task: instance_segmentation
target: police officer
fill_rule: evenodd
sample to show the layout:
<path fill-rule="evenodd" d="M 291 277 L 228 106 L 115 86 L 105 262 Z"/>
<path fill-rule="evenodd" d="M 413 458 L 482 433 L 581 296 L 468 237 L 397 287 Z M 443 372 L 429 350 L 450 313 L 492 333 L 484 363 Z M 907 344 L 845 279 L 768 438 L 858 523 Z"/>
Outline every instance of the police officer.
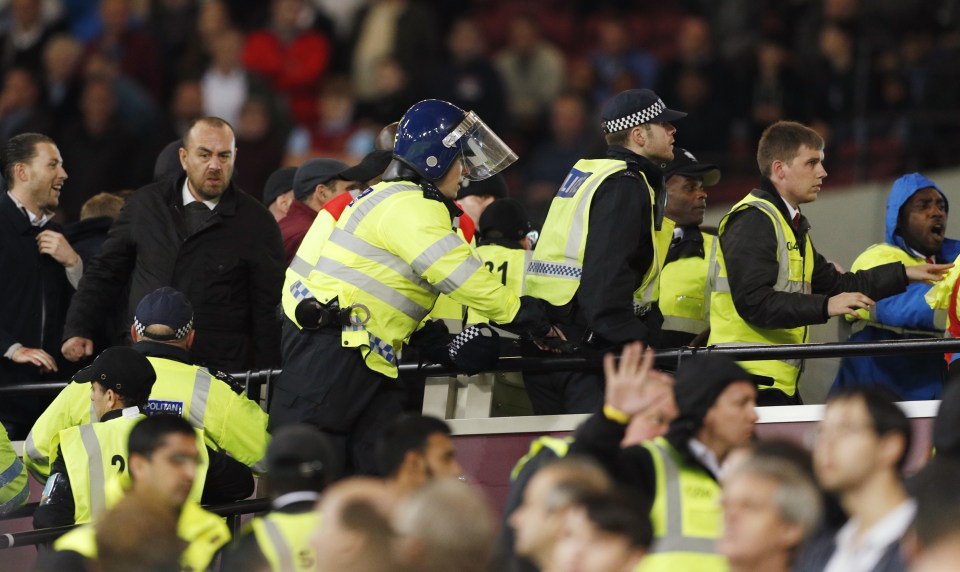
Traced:
<path fill-rule="evenodd" d="M 275 383 L 270 415 L 270 429 L 301 422 L 313 423 L 334 438 L 352 470 L 371 473 L 376 470 L 370 452 L 379 429 L 400 414 L 403 396 L 397 381 L 397 364 L 402 347 L 430 310 L 440 292 L 530 336 L 544 336 L 553 331 L 538 300 L 518 298 L 487 272 L 473 250 L 453 229 L 453 220 L 462 212 L 453 202 L 463 177 L 479 180 L 493 175 L 515 161 L 516 155 L 476 116 L 442 100 L 424 100 L 410 108 L 399 124 L 393 158 L 382 182 L 364 191 L 341 215 L 329 236 L 316 238 L 321 242 L 317 261 L 294 296 L 301 301 L 295 311 L 297 324 L 288 320 L 284 327 L 283 372 Z M 308 232 L 300 251 L 315 249 Z"/>
<path fill-rule="evenodd" d="M 29 489 L 26 469 L 15 450 L 4 427 L 0 424 L 0 517 L 26 503 L 29 496 Z"/>
<path fill-rule="evenodd" d="M 113 347 L 103 351 L 91 365 L 76 374 L 75 379 L 78 383 L 89 384 L 89 400 L 99 422 L 70 427 L 59 432 L 49 447 L 57 452 L 40 504 L 34 513 L 33 522 L 35 528 L 42 528 L 89 522 L 102 514 L 105 509 L 106 486 L 109 476 L 127 472 L 127 440 L 132 427 L 143 417 L 142 412 L 156 378 L 153 368 L 144 356 L 128 347 Z"/>
<path fill-rule="evenodd" d="M 716 233 L 703 232 L 700 226 L 703 222 L 707 195 L 705 189 L 718 183 L 721 173 L 715 165 L 700 163 L 691 152 L 675 146 L 674 158 L 667 166 L 664 172 L 667 194 L 666 217 L 674 223 L 673 237 L 661 272 L 659 306 L 664 318 L 661 346 L 666 347 L 687 346 L 699 335 L 709 328 L 709 304 L 715 276 L 717 245 Z"/>
<path fill-rule="evenodd" d="M 659 341 L 662 318 L 657 307 L 659 273 L 669 242 L 669 234 L 656 234 L 663 222 L 664 195 L 662 169 L 673 157 L 674 122 L 687 114 L 669 109 L 653 91 L 644 89 L 622 91 L 603 106 L 603 128 L 608 146 L 606 159 L 582 159 L 574 165 L 552 202 L 528 271 L 527 293 L 560 308 L 553 316 L 569 340 L 581 341 L 590 351 L 613 349 L 637 340 L 656 345 Z M 536 414 L 581 413 L 595 411 L 603 401 L 603 376 L 598 372 L 568 372 L 525 376 Z"/>
<path fill-rule="evenodd" d="M 154 499 L 174 512 L 177 518 L 177 534 L 186 546 L 179 558 L 183 572 L 199 572 L 208 570 L 219 550 L 230 541 L 231 536 L 223 518 L 203 509 L 192 497 L 196 482 L 202 479 L 204 458 L 203 447 L 198 448 L 195 430 L 185 419 L 174 415 L 162 414 L 149 417 L 136 424 L 130 432 L 128 444 L 129 478 L 113 480 L 108 501 L 117 502 L 126 494 L 135 494 Z M 46 572 L 84 572 L 99 555 L 93 523 L 77 527 L 56 540 L 51 551 L 42 551 L 35 570 Z M 105 518 L 111 517 L 108 511 Z"/>
<path fill-rule="evenodd" d="M 271 570 L 277 572 L 315 571 L 317 555 L 309 539 L 320 525 L 320 513 L 315 507 L 324 488 L 338 477 L 335 454 L 329 440 L 313 426 L 293 425 L 279 429 L 271 442 L 267 454 L 267 472 L 265 476 L 272 500 L 272 509 L 269 514 L 252 520 L 245 532 L 225 559 L 224 569 L 238 572 Z"/>
<path fill-rule="evenodd" d="M 194 339 L 192 306 L 184 294 L 170 287 L 163 287 L 145 296 L 137 306 L 131 336 L 136 342 L 132 348 L 147 358 L 157 377 L 145 410 L 146 414 L 171 413 L 183 416 L 196 428 L 202 431 L 207 445 L 217 452 L 212 455 L 215 470 L 209 474 L 216 484 L 206 489 L 205 500 L 212 502 L 228 502 L 245 498 L 253 491 L 251 469 L 261 472 L 267 444 L 267 415 L 258 404 L 240 393 L 241 386 L 228 375 L 191 364 L 188 351 Z M 46 476 L 49 471 L 50 440 L 59 430 L 99 419 L 90 407 L 89 390 L 83 383 L 70 383 L 36 421 L 24 444 L 24 460 L 35 475 Z"/>
<path fill-rule="evenodd" d="M 608 392 L 602 412 L 595 414 L 576 430 L 569 455 L 586 454 L 603 464 L 617 482 L 625 487 L 638 489 L 644 498 L 653 500 L 650 505 L 642 508 L 649 511 L 655 537 L 654 544 L 644 563 L 643 571 L 669 571 L 710 572 L 727 570 L 726 560 L 717 553 L 716 544 L 722 533 L 721 487 L 718 481 L 720 470 L 729 452 L 752 439 L 756 419 L 754 378 L 728 358 L 717 354 L 696 357 L 684 363 L 678 371 L 674 389 L 680 415 L 671 423 L 666 435 L 637 445 L 620 448 L 627 425 L 634 416 L 655 405 L 671 390 L 669 379 L 652 369 L 653 353 L 649 348 L 643 362 L 637 367 L 619 371 L 607 379 Z M 639 350 L 635 345 L 624 348 L 624 359 Z M 613 356 L 608 354 L 606 367 L 613 368 Z"/>

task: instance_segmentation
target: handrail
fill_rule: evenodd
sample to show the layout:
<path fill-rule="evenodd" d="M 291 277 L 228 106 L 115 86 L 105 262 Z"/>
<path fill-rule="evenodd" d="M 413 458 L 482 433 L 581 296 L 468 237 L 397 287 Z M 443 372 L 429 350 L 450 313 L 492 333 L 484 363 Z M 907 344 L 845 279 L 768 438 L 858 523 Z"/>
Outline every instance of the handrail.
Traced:
<path fill-rule="evenodd" d="M 234 536 L 239 528 L 238 516 L 245 514 L 256 513 L 268 511 L 272 505 L 269 498 L 257 498 L 228 503 L 206 506 L 202 507 L 211 513 L 228 518 L 229 525 Z M 55 527 L 4 534 L 0 534 L 0 550 L 50 542 L 80 525 L 66 525 L 68 526 Z M 30 514 L 21 514 L 19 518 L 25 518 L 30 516 L 38 503 L 31 503 L 18 509 L 23 512 L 30 510 Z"/>
<path fill-rule="evenodd" d="M 960 352 L 960 339 L 946 338 L 919 338 L 887 341 L 810 343 L 803 344 L 726 346 L 711 346 L 700 348 L 685 347 L 658 351 L 655 356 L 658 366 L 674 369 L 686 359 L 699 354 L 722 354 L 738 360 L 760 360 L 797 359 L 929 353 L 949 353 Z M 538 357 L 502 356 L 492 371 L 503 372 L 528 371 L 575 371 L 602 369 L 602 357 L 598 354 L 591 356 L 549 356 Z M 232 374 L 237 378 L 246 381 L 248 396 L 259 399 L 259 387 L 281 373 L 281 369 L 263 369 Z M 421 365 L 414 363 L 402 363 L 398 367 L 401 374 L 416 374 L 431 377 L 455 376 L 463 373 L 455 368 L 443 365 Z M 0 394 L 28 392 L 57 391 L 66 386 L 68 381 L 0 385 Z M 251 387 L 257 388 L 257 392 L 251 391 Z"/>

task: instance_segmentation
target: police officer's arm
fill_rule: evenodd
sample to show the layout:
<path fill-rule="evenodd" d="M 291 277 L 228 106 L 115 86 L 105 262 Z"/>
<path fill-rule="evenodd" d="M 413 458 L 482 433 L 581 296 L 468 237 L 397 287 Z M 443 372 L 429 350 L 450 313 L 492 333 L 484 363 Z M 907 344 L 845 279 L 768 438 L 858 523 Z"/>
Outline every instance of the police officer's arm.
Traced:
<path fill-rule="evenodd" d="M 437 201 L 429 205 L 433 212 L 421 217 L 397 217 L 381 223 L 390 227 L 380 229 L 391 249 L 425 279 L 456 302 L 474 309 L 498 323 L 510 323 L 520 310 L 520 299 L 484 268 L 479 258 L 467 243 L 452 228 L 446 207 Z M 405 241 L 396 239 L 405 236 Z"/>
<path fill-rule="evenodd" d="M 53 441 L 59 432 L 70 427 L 90 422 L 89 413 L 84 417 L 77 418 L 75 414 L 81 407 L 84 412 L 89 412 L 90 385 L 71 382 L 62 390 L 36 421 L 24 441 L 23 462 L 34 477 L 43 483 L 50 474 L 50 455 Z"/>
<path fill-rule="evenodd" d="M 227 503 L 245 499 L 254 493 L 255 484 L 251 471 L 247 466 L 224 453 L 207 447 L 209 460 L 201 501 L 203 505 Z"/>
<path fill-rule="evenodd" d="M 254 345 L 256 366 L 262 368 L 280 365 L 280 324 L 277 314 L 277 307 L 280 303 L 281 291 L 283 284 L 286 265 L 284 252 L 279 228 L 267 211 L 263 210 L 259 219 L 260 233 L 256 254 L 251 258 L 253 263 L 247 266 L 249 273 L 251 339 Z"/>
<path fill-rule="evenodd" d="M 577 296 L 589 329 L 599 334 L 603 339 L 616 344 L 649 339 L 648 327 L 635 317 L 633 309 L 634 292 L 640 284 L 636 271 L 631 269 L 631 264 L 636 266 L 645 261 L 641 273 L 646 270 L 646 265 L 653 262 L 653 246 L 651 242 L 651 205 L 646 184 L 634 173 L 628 172 L 620 176 L 609 178 L 600 185 L 591 204 L 588 229 L 588 238 L 584 254 L 583 272 Z M 641 245 L 638 260 L 630 259 L 637 255 L 636 245 Z"/>
<path fill-rule="evenodd" d="M 226 383 L 216 379 L 211 384 L 211 397 L 223 405 L 224 414 L 210 424 L 205 424 L 204 431 L 220 448 L 227 452 L 236 460 L 250 467 L 256 472 L 261 472 L 265 469 L 259 465 L 265 455 L 268 439 L 267 426 L 268 416 L 257 403 L 243 395 L 235 394 Z"/>
<path fill-rule="evenodd" d="M 778 246 L 776 231 L 769 217 L 759 209 L 749 208 L 731 214 L 719 239 L 727 271 L 729 285 L 735 308 L 743 319 L 754 326 L 770 329 L 784 329 L 822 323 L 828 321 L 827 306 L 828 297 L 822 293 L 809 294 L 780 292 L 774 290 L 779 270 L 777 255 Z"/>
<path fill-rule="evenodd" d="M 127 203 L 109 230 L 108 236 L 97 255 L 85 270 L 68 309 L 63 337 L 65 341 L 73 337 L 91 338 L 105 315 L 111 315 L 110 311 L 121 297 L 122 290 L 127 284 L 137 256 L 136 244 L 132 234 L 135 230 L 131 222 L 143 208 L 143 201 L 134 194 Z"/>
<path fill-rule="evenodd" d="M 69 478 L 59 445 L 57 451 L 57 456 L 51 468 L 51 474 L 44 492 L 44 497 L 34 512 L 33 519 L 33 525 L 35 529 L 74 525 L 75 506 Z"/>

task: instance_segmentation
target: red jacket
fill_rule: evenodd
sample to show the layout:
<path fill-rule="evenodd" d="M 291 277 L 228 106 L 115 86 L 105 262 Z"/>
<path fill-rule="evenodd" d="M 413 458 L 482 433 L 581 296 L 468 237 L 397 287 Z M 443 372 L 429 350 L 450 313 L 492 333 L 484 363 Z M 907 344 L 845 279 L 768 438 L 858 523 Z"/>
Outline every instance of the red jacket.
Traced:
<path fill-rule="evenodd" d="M 291 262 L 318 213 L 300 200 L 293 200 L 286 215 L 279 222 L 287 266 Z"/>
<path fill-rule="evenodd" d="M 306 124 L 316 119 L 316 100 L 320 80 L 329 64 L 330 58 L 330 41 L 315 31 L 306 31 L 302 33 L 289 44 L 285 44 L 269 30 L 261 30 L 249 34 L 244 50 L 243 60 L 246 67 L 266 78 L 277 91 L 286 96 L 295 120 L 299 123 Z"/>

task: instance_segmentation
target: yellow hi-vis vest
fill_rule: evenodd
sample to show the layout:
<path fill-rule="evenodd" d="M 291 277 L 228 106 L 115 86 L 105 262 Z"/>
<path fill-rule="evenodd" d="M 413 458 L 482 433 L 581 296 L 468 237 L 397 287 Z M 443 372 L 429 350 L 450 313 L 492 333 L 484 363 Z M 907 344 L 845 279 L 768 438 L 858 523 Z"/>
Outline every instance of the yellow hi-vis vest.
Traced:
<path fill-rule="evenodd" d="M 506 287 L 519 296 L 525 295 L 526 287 L 526 271 L 533 255 L 533 251 L 506 247 L 494 244 L 478 246 L 477 251 L 486 269 L 491 273 Z M 489 321 L 487 318 L 473 311 L 469 311 L 467 320 L 468 324 L 480 323 Z M 507 334 L 511 337 L 516 337 L 512 334 Z"/>
<path fill-rule="evenodd" d="M 566 456 L 569 451 L 570 444 L 574 441 L 572 436 L 561 438 L 546 435 L 533 440 L 527 453 L 522 457 L 518 461 L 511 472 L 510 480 L 515 481 L 530 460 L 537 456 L 542 450 L 547 449 L 553 452 L 557 458 L 562 458 Z"/>
<path fill-rule="evenodd" d="M 572 300 L 579 287 L 589 225 L 590 205 L 597 189 L 604 180 L 627 169 L 626 161 L 609 159 L 582 159 L 574 165 L 552 202 L 532 259 L 527 269 L 527 294 L 544 300 L 555 306 L 564 306 Z M 655 232 L 651 213 L 651 230 L 654 256 L 634 296 L 635 305 L 647 308 L 659 298 L 658 276 L 672 236 L 673 223 L 665 218 L 662 230 Z M 646 185 L 652 206 L 655 199 L 654 191 L 641 171 L 640 176 Z M 634 221 L 621 221 L 623 225 Z"/>
<path fill-rule="evenodd" d="M 106 492 L 108 480 L 115 476 L 127 473 L 128 447 L 129 434 L 135 424 L 143 417 L 136 407 L 125 409 L 120 417 L 103 422 L 90 423 L 66 429 L 60 432 L 57 437 L 70 483 L 75 507 L 74 522 L 78 524 L 86 523 L 100 517 L 106 510 Z"/>
<path fill-rule="evenodd" d="M 433 308 L 425 319 L 425 321 L 434 320 L 441 320 L 447 327 L 448 332 L 452 335 L 457 335 L 463 331 L 465 322 L 469 309 L 462 304 L 457 303 L 448 296 L 442 293 L 437 298 Z M 457 234 L 463 238 L 473 248 L 475 248 L 474 242 L 467 241 L 462 230 L 457 226 Z M 467 320 L 467 324 L 478 323 Z"/>
<path fill-rule="evenodd" d="M 858 319 L 848 315 L 843 316 L 848 322 L 852 322 L 852 333 L 856 334 L 866 327 L 871 327 L 891 331 L 897 334 L 918 337 L 944 337 L 947 326 L 948 314 L 946 306 L 939 308 L 934 306 L 934 323 L 936 330 L 928 330 L 912 329 L 880 323 L 876 313 L 876 306 L 872 306 L 869 311 L 862 309 L 857 309 Z M 857 257 L 851 268 L 851 272 L 868 269 L 892 262 L 900 262 L 906 267 L 927 263 L 925 258 L 911 255 L 899 247 L 886 243 L 873 244 Z"/>
<path fill-rule="evenodd" d="M 266 448 L 269 437 L 266 428 L 268 417 L 256 402 L 234 392 L 227 383 L 215 377 L 204 368 L 158 357 L 148 357 L 157 375 L 145 413 L 173 413 L 186 418 L 195 428 L 203 431 L 205 443 L 215 450 L 225 451 L 235 459 L 251 467 L 255 472 L 262 473 Z M 28 469 L 41 480 L 49 476 L 50 468 L 51 441 L 61 431 L 70 427 L 98 421 L 90 400 L 90 384 L 72 382 L 65 387 L 37 420 L 24 442 L 23 458 Z"/>
<path fill-rule="evenodd" d="M 717 237 L 703 232 L 704 257 L 693 256 L 676 259 L 664 265 L 661 271 L 659 282 L 660 286 L 659 307 L 664 319 L 662 330 L 668 330 L 699 334 L 710 326 L 710 303 L 717 272 Z"/>
<path fill-rule="evenodd" d="M 487 273 L 473 250 L 452 228 L 449 212 L 443 203 L 424 197 L 421 187 L 413 182 L 381 182 L 366 190 L 345 210 L 322 247 L 318 261 L 303 282 L 304 290 L 323 304 L 337 298 L 340 308 L 351 308 L 351 325 L 342 327 L 342 346 L 363 351 L 367 367 L 389 377 L 398 377 L 397 363 L 402 346 L 432 308 L 439 293 L 448 294 L 454 301 L 474 308 L 497 322 L 511 322 L 520 308 L 520 299 Z M 302 243 L 311 248 L 309 233 Z"/>
<path fill-rule="evenodd" d="M 300 327 L 296 319 L 295 310 L 300 301 L 309 297 L 316 297 L 304 283 L 306 277 L 310 274 L 320 257 L 320 251 L 332 232 L 337 221 L 331 213 L 325 209 L 321 209 L 318 213 L 285 273 L 285 279 L 281 295 L 281 305 L 285 316 Z"/>
<path fill-rule="evenodd" d="M 724 346 L 801 344 L 808 340 L 808 326 L 784 329 L 766 329 L 753 326 L 742 319 L 735 308 L 730 290 L 722 248 L 718 256 L 718 278 L 711 298 L 710 315 L 711 332 L 708 344 Z M 736 204 L 720 223 L 721 237 L 731 214 L 747 208 L 757 208 L 769 217 L 777 236 L 777 255 L 779 270 L 773 289 L 779 292 L 810 294 L 814 260 L 812 243 L 809 237 L 805 240 L 805 248 L 802 253 L 797 243 L 791 223 L 786 220 L 774 204 L 751 193 Z M 773 388 L 781 390 L 789 396 L 797 394 L 797 383 L 802 367 L 802 360 L 797 359 L 745 361 L 738 362 L 744 369 L 752 374 L 769 377 L 773 380 Z"/>
<path fill-rule="evenodd" d="M 636 570 L 642 572 L 721 572 L 729 569 L 725 558 L 716 552 L 715 542 L 722 536 L 721 486 L 702 469 L 685 461 L 665 439 L 659 437 L 642 445 L 650 452 L 653 461 L 656 481 L 656 492 L 650 516 L 654 534 L 654 541 L 650 551 Z"/>
<path fill-rule="evenodd" d="M 197 503 L 188 501 L 182 508 L 177 526 L 177 536 L 186 542 L 187 546 L 180 558 L 180 563 L 184 572 L 200 572 L 208 569 L 220 549 L 229 542 L 231 535 L 224 519 L 203 509 Z M 87 524 L 69 531 L 54 542 L 53 549 L 59 551 L 71 551 L 76 552 L 93 561 L 98 555 L 94 524 Z"/>
<path fill-rule="evenodd" d="M 29 490 L 26 470 L 13 447 L 5 428 L 0 424 L 0 517 L 26 503 L 29 496 Z"/>
<path fill-rule="evenodd" d="M 306 572 L 316 570 L 317 554 L 310 541 L 310 537 L 320 526 L 321 512 L 314 510 L 307 512 L 292 514 L 273 512 L 265 516 L 253 519 L 250 524 L 261 551 L 274 572 Z"/>

